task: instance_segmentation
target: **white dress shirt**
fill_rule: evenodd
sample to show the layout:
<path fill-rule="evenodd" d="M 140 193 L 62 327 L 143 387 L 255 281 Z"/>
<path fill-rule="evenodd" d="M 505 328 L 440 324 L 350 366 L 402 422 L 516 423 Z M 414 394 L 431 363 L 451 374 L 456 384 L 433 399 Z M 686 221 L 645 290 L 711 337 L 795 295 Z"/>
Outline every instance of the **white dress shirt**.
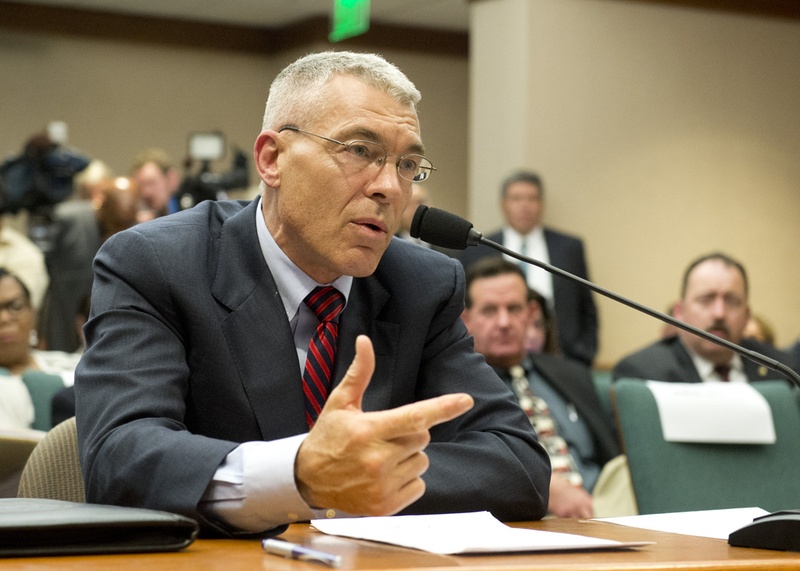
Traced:
<path fill-rule="evenodd" d="M 695 353 L 687 348 L 696 369 L 700 377 L 703 382 L 725 382 L 714 369 L 715 364 Z M 734 353 L 729 365 L 730 369 L 728 382 L 740 382 L 744 383 L 748 382 L 743 368 L 743 364 L 741 358 L 738 354 Z"/>
<path fill-rule="evenodd" d="M 526 235 L 521 234 L 509 227 L 503 229 L 503 243 L 507 248 L 526 256 L 548 264 L 550 263 L 549 254 L 542 228 L 538 226 Z M 527 277 L 527 282 L 530 287 L 546 298 L 550 307 L 553 307 L 553 284 L 552 275 L 544 269 L 525 263 L 521 266 Z M 519 261 L 504 254 L 505 259 L 519 264 Z"/>
<path fill-rule="evenodd" d="M 297 489 L 294 476 L 294 463 L 297 452 L 307 433 L 291 437 L 270 441 L 245 442 L 232 450 L 217 470 L 204 495 L 201 505 L 212 517 L 238 529 L 251 532 L 261 532 L 289 522 L 337 516 L 335 510 L 310 508 Z M 260 246 L 278 288 L 294 337 L 300 371 L 299 382 L 304 368 L 309 341 L 319 321 L 303 301 L 308 293 L 319 285 L 333 285 L 348 299 L 353 280 L 352 276 L 341 276 L 330 284 L 318 284 L 295 265 L 278 246 L 267 229 L 259 202 L 255 219 Z"/>

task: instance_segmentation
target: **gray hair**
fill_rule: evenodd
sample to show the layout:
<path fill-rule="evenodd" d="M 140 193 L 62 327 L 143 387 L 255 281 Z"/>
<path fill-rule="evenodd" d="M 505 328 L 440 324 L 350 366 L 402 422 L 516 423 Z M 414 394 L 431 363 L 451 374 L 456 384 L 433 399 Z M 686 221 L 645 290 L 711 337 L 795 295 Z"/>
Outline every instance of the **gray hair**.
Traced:
<path fill-rule="evenodd" d="M 305 125 L 309 118 L 317 116 L 323 109 L 318 97 L 321 87 L 337 74 L 352 76 L 371 86 L 384 92 L 400 103 L 410 105 L 415 108 L 421 98 L 421 94 L 414 85 L 399 68 L 387 61 L 379 55 L 344 51 L 329 51 L 306 55 L 288 66 L 280 72 L 271 85 L 264 115 L 262 129 L 278 129 L 284 126 L 301 124 Z"/>

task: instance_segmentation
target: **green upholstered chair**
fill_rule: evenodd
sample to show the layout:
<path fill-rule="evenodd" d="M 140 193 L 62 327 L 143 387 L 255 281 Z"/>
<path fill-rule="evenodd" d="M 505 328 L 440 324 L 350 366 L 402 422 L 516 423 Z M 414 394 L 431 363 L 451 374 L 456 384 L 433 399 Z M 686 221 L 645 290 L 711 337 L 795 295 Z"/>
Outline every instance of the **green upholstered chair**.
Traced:
<path fill-rule="evenodd" d="M 25 384 L 31 397 L 34 407 L 34 420 L 32 428 L 38 430 L 47 431 L 52 428 L 51 415 L 51 403 L 54 395 L 65 387 L 63 380 L 59 375 L 45 373 L 41 371 L 26 371 L 22 376 L 23 383 Z"/>
<path fill-rule="evenodd" d="M 611 397 L 612 373 L 610 370 L 593 369 L 592 374 L 593 382 L 599 399 L 605 413 L 611 424 L 615 422 Z"/>
<path fill-rule="evenodd" d="M 73 417 L 52 428 L 33 450 L 22 473 L 17 497 L 53 499 L 76 502 L 85 502 L 84 484 L 79 459 L 75 418 Z"/>
<path fill-rule="evenodd" d="M 612 398 L 623 447 L 627 455 L 633 487 L 640 514 L 742 507 L 759 507 L 769 511 L 800 508 L 800 406 L 796 389 L 782 381 L 762 381 L 751 385 L 765 397 L 771 408 L 776 432 L 776 442 L 770 445 L 686 443 L 664 441 L 655 398 L 644 380 L 620 379 L 612 386 Z"/>

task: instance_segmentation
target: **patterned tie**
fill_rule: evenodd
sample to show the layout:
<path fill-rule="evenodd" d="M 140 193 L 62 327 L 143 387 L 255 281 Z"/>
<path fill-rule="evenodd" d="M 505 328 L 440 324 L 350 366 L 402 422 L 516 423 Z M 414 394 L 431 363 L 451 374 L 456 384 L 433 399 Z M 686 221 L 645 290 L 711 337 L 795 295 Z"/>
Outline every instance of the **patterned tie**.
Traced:
<path fill-rule="evenodd" d="M 338 333 L 338 324 L 332 321 L 339 315 L 344 306 L 345 300 L 343 295 L 336 288 L 329 286 L 322 286 L 314 289 L 304 300 L 306 304 L 318 318 L 320 322 L 310 341 L 303 377 L 303 389 L 305 397 L 306 420 L 309 428 L 313 426 L 328 396 L 331 384 L 332 374 L 336 352 Z"/>
<path fill-rule="evenodd" d="M 563 437 L 559 436 L 556 424 L 550 413 L 548 405 L 542 398 L 535 395 L 532 390 L 523 366 L 512 366 L 509 371 L 513 387 L 518 399 L 520 406 L 527 415 L 550 459 L 553 474 L 558 474 L 567 479 L 567 481 L 576 486 L 582 486 L 583 482 L 582 477 Z"/>

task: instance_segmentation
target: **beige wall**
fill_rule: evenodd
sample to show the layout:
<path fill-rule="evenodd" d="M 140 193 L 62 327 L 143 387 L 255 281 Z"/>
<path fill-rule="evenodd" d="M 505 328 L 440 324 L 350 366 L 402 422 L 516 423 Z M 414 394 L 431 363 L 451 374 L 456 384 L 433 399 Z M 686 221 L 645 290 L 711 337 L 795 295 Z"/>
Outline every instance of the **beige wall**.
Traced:
<path fill-rule="evenodd" d="M 553 226 L 582 236 L 586 241 L 592 279 L 599 284 L 661 311 L 678 295 L 680 277 L 686 264 L 696 256 L 719 248 L 742 260 L 751 274 L 751 306 L 775 326 L 780 344 L 787 344 L 800 333 L 800 267 L 797 263 L 800 228 L 800 28 L 797 22 L 612 0 L 482 0 L 471 3 L 473 98 L 471 102 L 470 214 L 479 228 L 489 231 L 501 223 L 496 200 L 498 183 L 510 169 L 522 166 L 540 170 L 547 186 L 547 221 Z M 608 299 L 598 297 L 601 321 L 600 364 L 608 364 L 654 339 L 660 324 Z M 486 75 L 508 79 L 496 85 L 484 84 Z"/>
<path fill-rule="evenodd" d="M 192 131 L 221 130 L 230 142 L 249 152 L 259 131 L 269 84 L 278 70 L 307 51 L 331 49 L 328 45 L 309 46 L 307 50 L 262 56 L 235 52 L 203 50 L 9 31 L 0 27 L 0 108 L 0 155 L 17 154 L 28 137 L 52 120 L 63 120 L 69 125 L 70 143 L 90 156 L 105 160 L 120 174 L 126 174 L 134 154 L 149 146 L 163 147 L 178 161 L 185 157 L 187 135 Z M 466 186 L 468 61 L 464 56 L 428 56 L 401 50 L 383 52 L 386 58 L 400 66 L 424 94 L 419 109 L 427 152 L 439 170 L 427 185 L 437 205 L 463 214 L 466 210 Z M 230 166 L 230 154 L 214 169 L 223 171 Z"/>
<path fill-rule="evenodd" d="M 795 220 L 800 212 L 800 23 L 615 0 L 476 0 L 471 3 L 471 59 L 398 50 L 382 52 L 404 70 L 423 92 L 420 113 L 428 154 L 439 169 L 428 185 L 437 206 L 470 216 L 483 231 L 500 224 L 496 198 L 498 181 L 511 169 L 522 165 L 540 170 L 548 186 L 547 219 L 554 226 L 584 236 L 594 281 L 660 310 L 677 295 L 679 276 L 689 258 L 719 247 L 743 259 L 751 272 L 753 306 L 775 324 L 781 344 L 789 342 L 800 330 L 800 273 L 795 264 L 800 227 Z M 125 173 L 135 152 L 149 145 L 163 146 L 179 160 L 185 153 L 187 133 L 198 130 L 223 129 L 229 141 L 249 150 L 259 128 L 269 82 L 278 69 L 307 50 L 265 56 L 9 31 L 0 27 L 0 154 L 17 153 L 26 138 L 54 118 L 69 123 L 71 143 Z M 601 298 L 601 363 L 608 363 L 652 339 L 660 326 L 655 321 Z"/>

